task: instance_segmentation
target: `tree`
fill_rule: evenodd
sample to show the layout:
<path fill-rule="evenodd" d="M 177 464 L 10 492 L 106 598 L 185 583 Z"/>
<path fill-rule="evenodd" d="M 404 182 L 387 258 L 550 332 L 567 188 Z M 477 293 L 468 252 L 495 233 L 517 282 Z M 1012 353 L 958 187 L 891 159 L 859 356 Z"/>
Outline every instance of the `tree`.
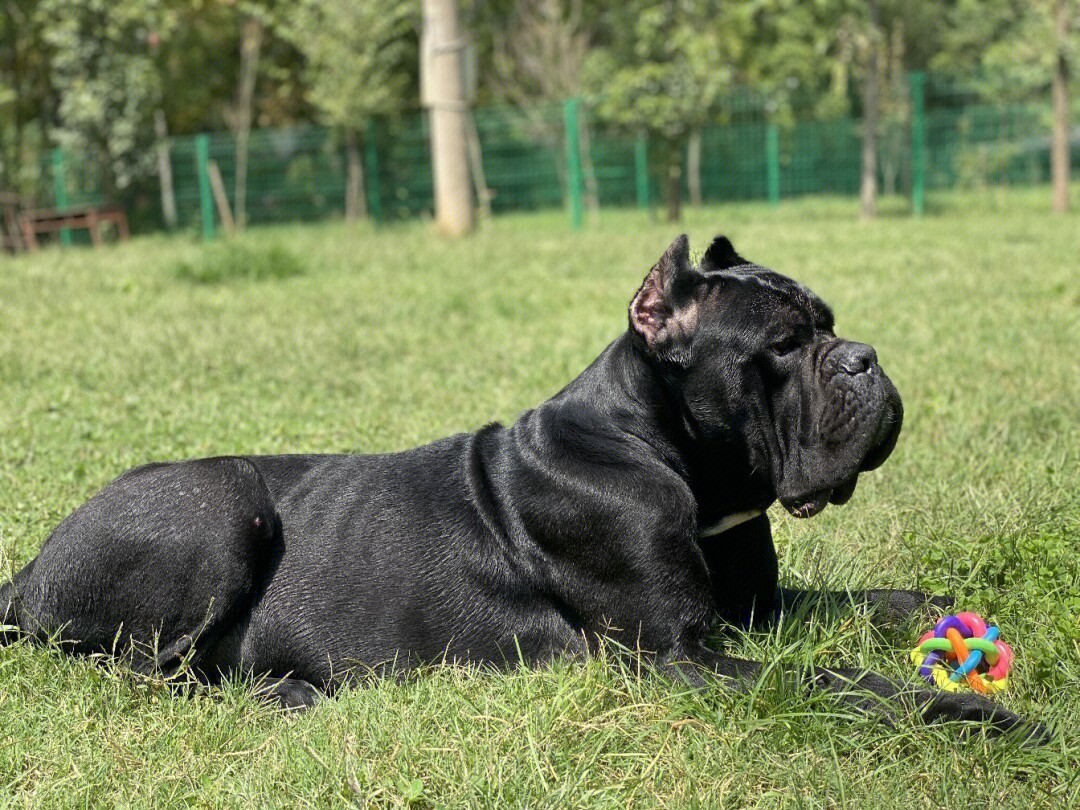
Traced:
<path fill-rule="evenodd" d="M 562 116 L 556 108 L 565 100 L 580 95 L 583 87 L 583 73 L 596 31 L 595 3 L 589 11 L 582 0 L 515 0 L 509 10 L 501 9 L 499 17 L 488 21 L 487 29 L 491 32 L 491 70 L 487 76 L 487 82 L 496 98 L 514 104 L 526 122 L 530 137 L 546 146 L 556 155 L 561 175 L 566 175 L 561 144 L 564 136 Z M 590 155 L 587 120 L 579 125 L 587 204 L 592 211 L 598 208 L 596 181 Z"/>
<path fill-rule="evenodd" d="M 1055 0 L 1053 13 L 1054 19 L 1052 82 L 1053 117 L 1051 162 L 1053 209 L 1060 214 L 1066 212 L 1069 204 L 1068 191 L 1071 157 L 1069 130 L 1068 92 L 1067 87 L 1070 50 L 1069 36 L 1072 19 L 1077 11 L 1068 0 Z"/>
<path fill-rule="evenodd" d="M 227 108 L 226 120 L 234 133 L 236 144 L 234 187 L 234 200 L 236 224 L 242 230 L 246 225 L 246 202 L 248 149 L 253 113 L 255 86 L 258 74 L 258 63 L 264 37 L 264 24 L 257 14 L 244 16 L 241 29 L 239 77 L 235 104 Z"/>
<path fill-rule="evenodd" d="M 936 66 L 947 68 L 986 69 L 976 80 L 983 93 L 994 99 L 1026 98 L 1049 91 L 1052 100 L 1051 151 L 1052 204 L 1055 212 L 1067 211 L 1070 164 L 1068 81 L 1070 69 L 1080 55 L 1080 2 L 1076 0 L 959 0 L 951 15 L 950 36 L 943 51 L 935 61 Z"/>
<path fill-rule="evenodd" d="M 863 99 L 863 120 L 860 198 L 860 217 L 865 220 L 873 218 L 876 214 L 878 129 L 880 113 L 879 88 L 881 79 L 879 53 L 881 36 L 878 0 L 867 0 L 867 34 L 868 44 Z"/>
<path fill-rule="evenodd" d="M 649 134 L 663 170 L 667 214 L 670 221 L 677 221 L 681 215 L 682 153 L 689 133 L 711 120 L 717 100 L 733 86 L 743 45 L 735 26 L 726 25 L 726 5 L 718 0 L 632 0 L 609 10 L 605 26 L 609 44 L 591 53 L 587 68 L 590 85 L 597 93 L 596 113 L 603 119 L 630 131 Z"/>
<path fill-rule="evenodd" d="M 153 170 L 154 163 L 152 118 L 163 92 L 148 40 L 148 32 L 168 30 L 171 20 L 162 0 L 41 0 L 38 10 L 44 23 L 42 36 L 49 47 L 51 80 L 58 98 L 53 139 L 61 145 L 101 160 L 101 187 L 106 197 Z"/>
<path fill-rule="evenodd" d="M 516 0 L 505 19 L 492 27 L 492 69 L 488 82 L 497 96 L 522 108 L 556 104 L 581 92 L 584 67 L 594 33 L 582 0 Z"/>
<path fill-rule="evenodd" d="M 45 23 L 36 0 L 1 0 L 0 5 L 0 187 L 29 193 L 37 186 L 40 161 L 36 159 L 45 148 L 56 119 L 57 100 L 51 77 L 49 48 L 44 37 Z"/>
<path fill-rule="evenodd" d="M 593 88 L 602 94 L 598 110 L 610 121 L 647 133 L 658 143 L 660 156 L 666 167 L 666 195 L 669 218 L 679 214 L 682 146 L 699 129 L 724 115 L 716 103 L 737 86 L 751 87 L 762 100 L 766 117 L 781 125 L 808 113 L 828 117 L 851 112 L 850 82 L 853 75 L 863 83 L 865 177 L 876 179 L 877 137 L 883 85 L 880 68 L 887 61 L 881 52 L 894 18 L 928 10 L 931 0 L 860 0 L 756 0 L 739 4 L 703 0 L 634 0 L 608 11 L 601 40 L 605 43 L 588 61 Z M 866 182 L 864 195 L 872 202 L 877 189 Z M 871 24 L 870 6 L 876 7 L 878 24 Z M 691 143 L 691 169 L 696 157 L 696 144 Z M 920 24 L 910 30 L 922 32 Z"/>
<path fill-rule="evenodd" d="M 372 117 L 399 113 L 415 96 L 412 75 L 408 65 L 416 60 L 417 46 L 415 32 L 416 17 L 415 4 L 409 0 L 386 0 L 380 3 L 355 2 L 351 0 L 300 0 L 283 14 L 278 32 L 303 54 L 305 61 L 304 76 L 307 98 L 327 124 L 341 128 L 345 137 L 348 168 L 346 190 L 346 217 L 350 220 L 366 215 L 363 176 L 358 137 Z"/>
<path fill-rule="evenodd" d="M 168 33 L 157 36 L 156 60 L 164 91 L 162 104 L 171 134 L 182 134 L 218 130 L 229 126 L 229 117 L 234 116 L 241 73 L 241 41 L 246 18 L 256 16 L 264 27 L 251 103 L 253 124 L 259 126 L 283 126 L 311 120 L 313 112 L 305 97 L 306 87 L 302 56 L 290 42 L 278 34 L 277 17 L 292 8 L 294 4 L 228 0 L 164 0 L 176 22 Z"/>
<path fill-rule="evenodd" d="M 771 119 L 781 124 L 809 115 L 821 118 L 854 115 L 862 117 L 860 197 L 863 216 L 872 216 L 876 205 L 879 174 L 884 176 L 886 191 L 895 189 L 907 148 L 909 121 L 907 71 L 924 68 L 947 35 L 941 0 L 817 0 L 811 3 L 795 0 L 758 0 L 734 5 L 730 13 L 736 27 L 747 43 L 738 67 L 741 80 L 764 95 Z"/>
<path fill-rule="evenodd" d="M 424 62 L 426 97 L 423 101 L 430 111 L 436 226 L 448 235 L 461 236 L 474 228 L 475 216 L 469 166 L 469 137 L 470 109 L 466 94 L 464 74 L 464 57 L 468 34 L 460 25 L 456 0 L 424 0 L 424 41 L 421 57 Z"/>
<path fill-rule="evenodd" d="M 288 7 L 286 3 L 275 0 L 240 0 L 236 3 L 239 26 L 239 59 L 234 103 L 224 105 L 223 113 L 226 123 L 233 133 L 235 142 L 234 188 L 235 224 L 242 229 L 247 225 L 247 179 L 250 135 L 256 111 L 256 85 L 261 73 L 260 64 L 268 30 L 273 28 L 276 22 Z"/>

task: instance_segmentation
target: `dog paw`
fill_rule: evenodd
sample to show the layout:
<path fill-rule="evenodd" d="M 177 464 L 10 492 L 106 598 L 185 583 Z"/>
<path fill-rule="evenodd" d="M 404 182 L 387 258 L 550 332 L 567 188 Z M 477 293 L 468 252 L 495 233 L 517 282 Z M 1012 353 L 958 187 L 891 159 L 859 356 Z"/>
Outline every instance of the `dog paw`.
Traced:
<path fill-rule="evenodd" d="M 1028 719 L 1001 707 L 987 698 L 975 694 L 942 692 L 934 694 L 925 704 L 922 713 L 925 722 L 958 722 L 980 724 L 992 736 L 1005 736 L 1015 739 L 1023 746 L 1030 747 L 1045 745 L 1051 741 L 1053 735 L 1045 725 Z"/>
<path fill-rule="evenodd" d="M 275 702 L 283 709 L 287 711 L 301 711 L 313 706 L 321 696 L 321 692 L 312 684 L 303 680 L 292 678 L 265 678 L 255 686 L 255 694 L 268 702 Z"/>
<path fill-rule="evenodd" d="M 927 604 L 943 613 L 951 611 L 956 602 L 956 598 L 950 595 L 928 595 L 926 600 Z"/>
<path fill-rule="evenodd" d="M 927 594 L 920 591 L 885 589 L 875 589 L 865 592 L 866 604 L 881 618 L 887 621 L 897 623 L 913 618 L 921 618 L 936 612 L 948 612 L 955 603 L 955 598 L 948 596 Z"/>

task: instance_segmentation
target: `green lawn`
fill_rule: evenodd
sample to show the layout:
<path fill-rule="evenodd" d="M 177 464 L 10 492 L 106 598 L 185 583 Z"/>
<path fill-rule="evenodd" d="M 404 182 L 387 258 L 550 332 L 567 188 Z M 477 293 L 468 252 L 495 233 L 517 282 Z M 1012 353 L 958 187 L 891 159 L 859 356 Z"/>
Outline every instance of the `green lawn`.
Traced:
<path fill-rule="evenodd" d="M 795 585 L 922 587 L 957 593 L 962 605 L 996 618 L 1020 661 L 1005 705 L 1053 724 L 1059 734 L 1039 751 L 913 722 L 892 732 L 799 691 L 775 669 L 749 697 L 717 689 L 696 693 L 597 661 L 505 675 L 444 668 L 346 693 L 300 716 L 283 716 L 248 697 L 241 685 L 188 697 L 163 685 L 25 644 L 0 650 L 0 806 L 408 806 L 571 807 L 733 806 L 1064 807 L 1080 802 L 1080 558 L 1074 553 L 1080 522 L 1080 222 L 1051 216 L 1041 191 L 947 197 L 921 222 L 896 214 L 860 225 L 853 200 L 824 200 L 690 210 L 684 227 L 699 251 L 718 230 L 730 235 L 741 253 L 806 282 L 834 306 L 840 334 L 873 343 L 905 400 L 905 429 L 892 460 L 862 481 L 851 503 L 807 522 L 773 514 L 785 579 Z M 396 450 L 514 415 L 557 391 L 625 327 L 626 301 L 677 230 L 637 212 L 606 212 L 583 233 L 571 233 L 562 213 L 501 218 L 467 241 L 444 242 L 420 224 L 353 230 L 338 224 L 258 230 L 233 251 L 203 248 L 189 238 L 144 238 L 114 247 L 0 260 L 0 565 L 5 575 L 30 559 L 57 521 L 124 469 L 146 461 L 216 454 Z M 918 628 L 878 634 L 864 618 L 825 613 L 727 642 L 734 653 L 796 663 L 812 659 L 911 675 L 906 656 Z M 264 269 L 261 277 L 227 278 L 236 264 Z"/>

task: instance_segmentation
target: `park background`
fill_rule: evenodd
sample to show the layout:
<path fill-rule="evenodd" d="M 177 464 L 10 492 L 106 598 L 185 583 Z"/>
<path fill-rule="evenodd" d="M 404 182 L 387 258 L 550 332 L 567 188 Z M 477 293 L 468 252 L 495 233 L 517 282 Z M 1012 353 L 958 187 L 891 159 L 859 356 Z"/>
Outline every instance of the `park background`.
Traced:
<path fill-rule="evenodd" d="M 626 327 L 626 305 L 650 266 L 680 230 L 698 251 L 724 231 L 744 255 L 803 281 L 834 306 L 840 334 L 872 343 L 905 399 L 905 429 L 887 465 L 862 479 L 851 503 L 804 522 L 771 512 L 784 583 L 794 587 L 914 587 L 958 596 L 959 604 L 999 621 L 1019 660 L 1005 706 L 1051 725 L 1055 739 L 1040 750 L 901 717 L 891 729 L 801 690 L 789 673 L 809 663 L 869 667 L 900 679 L 913 677 L 907 654 L 923 627 L 875 629 L 867 617 L 823 607 L 763 631 L 718 634 L 712 642 L 740 656 L 776 662 L 749 694 L 685 689 L 600 656 L 505 674 L 448 665 L 343 693 L 296 717 L 257 702 L 240 680 L 205 694 L 23 642 L 0 649 L 0 807 L 927 807 L 1080 807 L 1080 330 L 1080 232 L 1066 192 L 1076 133 L 1067 116 L 1080 21 L 1076 0 L 605 2 L 525 0 L 415 2 L 2 0 L 0 4 L 0 188 L 21 212 L 121 205 L 135 238 L 90 249 L 85 229 L 58 231 L 39 251 L 0 255 L 0 578 L 28 563 L 58 521 L 125 469 L 148 461 L 235 453 L 392 452 L 518 414 L 559 390 Z M 440 213 L 431 153 L 436 105 L 457 129 L 457 193 Z M 457 102 L 419 78 L 431 58 L 452 62 Z M 422 33 L 448 7 L 457 13 L 455 37 Z"/>
<path fill-rule="evenodd" d="M 577 226 L 604 208 L 662 206 L 669 219 L 678 219 L 680 205 L 818 194 L 860 194 L 862 216 L 872 217 L 878 193 L 905 196 L 917 215 L 934 189 L 1053 183 L 1054 210 L 1066 208 L 1071 143 L 1079 137 L 1068 123 L 1068 68 L 1080 41 L 1072 0 L 889 0 L 593 2 L 582 0 L 495 0 L 429 3 L 426 28 L 419 0 L 276 2 L 272 0 L 7 0 L 0 21 L 0 189 L 20 195 L 25 205 L 56 209 L 119 202 L 137 231 L 242 229 L 245 225 L 338 217 L 383 221 L 435 215 L 431 124 L 442 114 L 450 134 L 442 139 L 459 212 L 448 230 L 469 230 L 476 215 L 563 207 Z"/>

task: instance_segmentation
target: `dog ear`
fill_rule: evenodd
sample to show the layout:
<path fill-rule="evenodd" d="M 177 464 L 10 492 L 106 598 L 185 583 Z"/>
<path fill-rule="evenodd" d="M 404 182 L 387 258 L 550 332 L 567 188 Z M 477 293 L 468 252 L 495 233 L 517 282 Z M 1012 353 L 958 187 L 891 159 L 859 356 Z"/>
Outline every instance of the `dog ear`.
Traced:
<path fill-rule="evenodd" d="M 701 271 L 705 273 L 722 270 L 741 265 L 750 264 L 747 260 L 737 254 L 730 240 L 722 235 L 717 235 L 705 253 L 700 263 Z"/>
<path fill-rule="evenodd" d="M 691 267 L 688 238 L 684 233 L 676 239 L 652 268 L 634 297 L 629 308 L 629 320 L 632 331 L 643 339 L 646 347 L 668 360 L 677 360 L 681 354 L 678 338 L 687 338 L 697 324 L 697 307 L 692 294 L 696 282 L 701 276 Z"/>

